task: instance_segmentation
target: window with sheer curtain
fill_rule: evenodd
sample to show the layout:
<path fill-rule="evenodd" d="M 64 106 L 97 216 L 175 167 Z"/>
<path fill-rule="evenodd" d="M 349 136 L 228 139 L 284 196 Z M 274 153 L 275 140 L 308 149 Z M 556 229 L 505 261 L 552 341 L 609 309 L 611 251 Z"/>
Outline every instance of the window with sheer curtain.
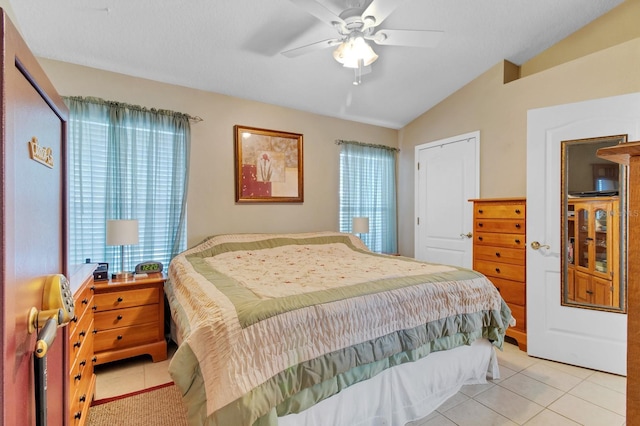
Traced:
<path fill-rule="evenodd" d="M 149 260 L 160 261 L 166 266 L 175 255 L 186 248 L 186 203 L 190 134 L 189 116 L 181 113 L 151 109 L 93 98 L 70 97 L 64 99 L 70 110 L 68 129 L 68 164 L 69 260 L 71 264 L 83 263 L 88 257 L 94 262 L 107 262 L 119 270 L 121 263 L 120 247 L 106 245 L 106 220 L 111 219 L 137 219 L 139 228 L 139 244 L 124 247 L 124 270 L 132 270 L 137 263 Z"/>
<path fill-rule="evenodd" d="M 350 141 L 336 141 L 340 147 L 340 185 L 339 222 L 340 232 L 352 233 L 352 218 L 357 217 L 369 217 L 369 233 L 358 235 L 371 251 L 383 253 L 397 253 L 396 176 L 396 157 L 397 149 L 380 145 L 373 145 Z"/>

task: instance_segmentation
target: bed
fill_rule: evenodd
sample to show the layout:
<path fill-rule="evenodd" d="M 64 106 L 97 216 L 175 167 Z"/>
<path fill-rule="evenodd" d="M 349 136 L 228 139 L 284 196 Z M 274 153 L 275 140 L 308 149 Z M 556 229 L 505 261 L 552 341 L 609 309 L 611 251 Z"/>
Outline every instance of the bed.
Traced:
<path fill-rule="evenodd" d="M 170 265 L 165 289 L 171 312 L 173 339 L 179 344 L 168 369 L 188 408 L 190 425 L 236 425 L 401 425 L 427 415 L 465 384 L 485 382 L 487 377 L 499 377 L 494 348 L 502 348 L 506 328 L 513 322 L 510 311 L 491 282 L 481 274 L 471 270 L 417 261 L 411 258 L 374 254 L 354 235 L 332 232 L 293 234 L 233 234 L 213 236 L 175 257 Z"/>

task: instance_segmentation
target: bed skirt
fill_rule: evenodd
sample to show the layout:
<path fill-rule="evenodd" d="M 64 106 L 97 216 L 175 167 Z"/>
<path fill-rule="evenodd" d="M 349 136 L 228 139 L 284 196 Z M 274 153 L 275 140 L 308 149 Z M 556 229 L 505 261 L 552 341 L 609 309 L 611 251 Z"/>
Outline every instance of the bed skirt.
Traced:
<path fill-rule="evenodd" d="M 345 426 L 404 426 L 406 423 L 426 417 L 444 402 L 459 391 L 464 384 L 485 384 L 487 379 L 499 379 L 499 371 L 494 347 L 487 339 L 478 339 L 470 345 L 433 353 L 418 361 L 404 364 L 386 370 L 365 382 L 358 383 L 298 414 L 290 414 L 278 419 L 278 426 L 322 426 L 326 425 Z"/>

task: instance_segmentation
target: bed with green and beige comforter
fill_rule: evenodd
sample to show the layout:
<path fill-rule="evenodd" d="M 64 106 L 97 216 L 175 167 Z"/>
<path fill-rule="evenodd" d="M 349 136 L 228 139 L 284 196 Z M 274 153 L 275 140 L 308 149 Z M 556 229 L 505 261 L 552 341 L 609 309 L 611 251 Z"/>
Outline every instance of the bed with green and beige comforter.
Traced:
<path fill-rule="evenodd" d="M 323 232 L 300 234 L 239 234 L 214 236 L 174 258 L 169 268 L 169 279 L 165 287 L 179 346 L 170 364 L 170 373 L 183 394 L 192 424 L 221 425 L 275 425 L 279 416 L 304 410 L 354 384 L 366 380 L 387 369 L 424 358 L 430 353 L 469 344 L 478 339 L 488 339 L 498 348 L 502 347 L 505 331 L 511 320 L 510 311 L 491 282 L 475 271 L 444 265 L 430 264 L 403 257 L 374 254 L 357 238 L 349 234 Z"/>

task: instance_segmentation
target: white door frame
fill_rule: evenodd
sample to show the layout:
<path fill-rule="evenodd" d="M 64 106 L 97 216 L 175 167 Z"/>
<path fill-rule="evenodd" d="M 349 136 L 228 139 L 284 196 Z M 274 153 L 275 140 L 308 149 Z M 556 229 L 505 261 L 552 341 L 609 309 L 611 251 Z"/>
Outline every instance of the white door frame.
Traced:
<path fill-rule="evenodd" d="M 527 327 L 528 351 L 530 355 L 622 375 L 626 374 L 627 315 L 565 306 L 560 303 L 561 218 L 560 213 L 560 141 L 623 134 L 627 134 L 630 141 L 640 137 L 640 93 L 532 110 L 528 111 L 527 134 L 527 242 L 537 241 L 551 247 L 547 249 L 533 250 L 529 244 L 527 251 Z"/>
<path fill-rule="evenodd" d="M 415 163 L 414 174 L 414 213 L 414 253 L 417 258 L 420 252 L 421 242 L 420 228 L 418 222 L 420 214 L 420 187 L 418 165 L 420 151 L 427 149 L 439 147 L 454 143 L 474 141 L 475 155 L 474 161 L 475 169 L 475 183 L 472 194 L 467 198 L 478 198 L 480 185 L 480 131 L 475 131 L 435 141 L 422 144 L 415 147 L 414 156 Z M 465 208 L 465 222 L 467 222 L 467 230 L 473 231 L 473 204 L 463 199 Z M 469 237 L 468 242 L 467 258 L 465 261 L 470 269 L 472 264 L 472 243 L 473 239 Z"/>

